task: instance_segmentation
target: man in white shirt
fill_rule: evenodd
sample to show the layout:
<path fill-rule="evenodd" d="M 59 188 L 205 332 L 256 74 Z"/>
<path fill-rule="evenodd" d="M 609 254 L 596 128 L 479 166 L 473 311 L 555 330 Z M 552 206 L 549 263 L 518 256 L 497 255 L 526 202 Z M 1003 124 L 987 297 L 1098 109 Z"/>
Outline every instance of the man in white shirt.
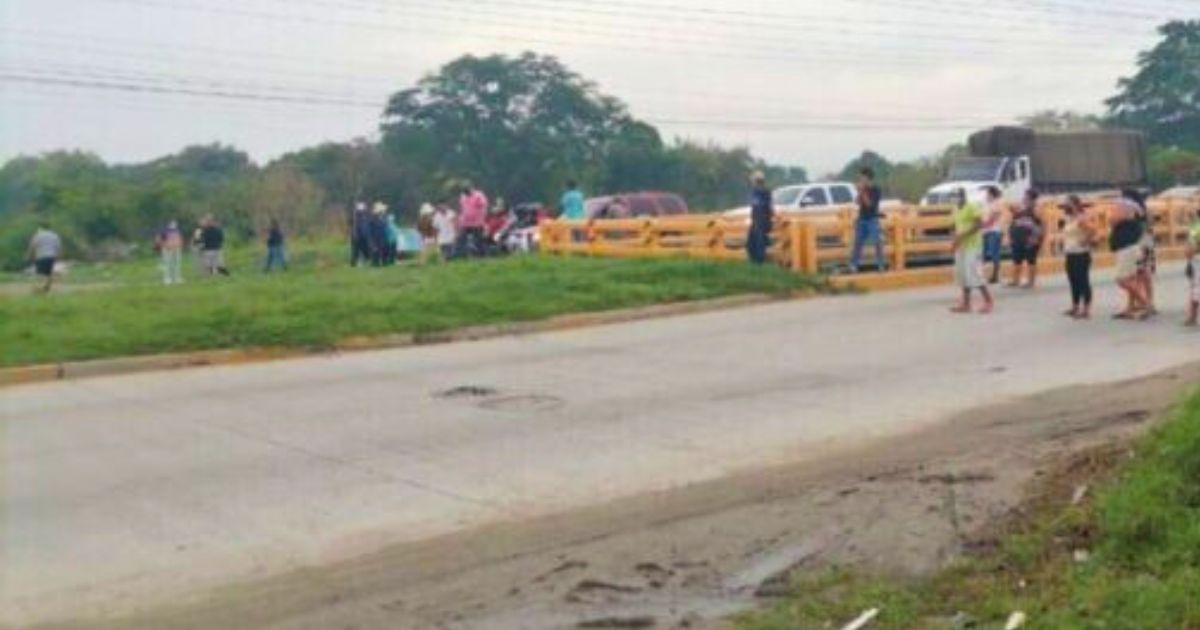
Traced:
<path fill-rule="evenodd" d="M 48 222 L 43 221 L 29 242 L 28 251 L 28 257 L 34 264 L 35 270 L 38 275 L 44 278 L 44 284 L 39 290 L 45 294 L 50 291 L 53 283 L 55 265 L 62 252 L 62 245 L 61 238 L 55 232 L 51 231 Z"/>
<path fill-rule="evenodd" d="M 457 224 L 455 215 L 445 204 L 439 203 L 435 208 L 432 221 L 436 236 L 437 245 L 443 260 L 448 260 L 453 257 L 457 238 Z"/>
<path fill-rule="evenodd" d="M 993 266 L 988 283 L 998 284 L 1002 257 L 1004 217 L 1007 208 L 999 188 L 994 186 L 988 186 L 986 193 L 987 202 L 984 215 L 983 252 L 984 265 L 989 263 Z"/>

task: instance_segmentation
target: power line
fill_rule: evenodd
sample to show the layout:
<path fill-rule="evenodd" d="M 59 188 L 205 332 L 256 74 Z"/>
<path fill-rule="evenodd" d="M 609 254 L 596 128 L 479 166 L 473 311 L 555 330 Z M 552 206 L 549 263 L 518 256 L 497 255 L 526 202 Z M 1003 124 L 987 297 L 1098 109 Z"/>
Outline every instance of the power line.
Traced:
<path fill-rule="evenodd" d="M 628 32 L 613 32 L 605 35 L 625 36 L 622 40 L 598 46 L 592 42 L 582 41 L 577 37 L 567 41 L 498 33 L 479 35 L 493 40 L 513 41 L 524 45 L 537 44 L 556 46 L 587 47 L 600 48 L 609 53 L 627 53 L 635 51 L 682 54 L 715 58 L 759 59 L 773 61 L 808 61 L 824 66 L 839 62 L 858 64 L 867 63 L 878 66 L 926 68 L 929 63 L 943 61 L 945 57 L 922 57 L 898 55 L 889 50 L 880 56 L 846 54 L 843 42 L 838 42 L 837 55 L 798 55 L 794 51 L 754 46 L 707 46 L 700 48 L 673 48 L 628 42 Z M 317 25 L 323 28 L 339 26 L 389 32 L 405 31 L 428 35 L 437 33 L 457 36 L 479 33 L 464 29 L 437 30 L 426 27 L 403 27 L 392 24 L 318 18 L 303 15 L 274 13 L 234 8 L 157 2 L 153 0 L 103 0 L 108 2 L 177 10 L 206 12 L 221 15 L 235 15 L 273 21 L 287 20 Z M 1057 66 L 1095 66 L 1099 61 L 1094 56 L 1075 62 L 1057 59 L 1053 63 Z M 433 17 L 438 20 L 460 22 L 461 16 L 444 14 Z M 655 41 L 709 44 L 692 40 L 656 38 Z M 954 60 L 964 60 L 964 55 L 957 51 L 946 51 Z M 493 21 L 490 26 L 528 26 L 514 23 L 500 24 Z M 1115 58 L 1107 61 L 1115 65 L 1126 63 Z"/>
<path fill-rule="evenodd" d="M 300 96 L 277 94 L 267 94 L 229 89 L 208 89 L 145 83 L 134 80 L 119 80 L 102 77 L 81 77 L 42 75 L 4 71 L 0 75 L 0 81 L 6 82 L 135 93 L 205 97 L 243 101 L 338 107 L 343 108 L 367 108 L 382 111 L 383 103 L 332 97 Z M 811 120 L 780 121 L 758 120 L 668 118 L 646 118 L 647 122 L 669 126 L 682 126 L 733 129 L 786 130 L 941 130 L 975 128 L 981 125 L 979 121 L 909 121 L 899 120 L 857 121 Z"/>

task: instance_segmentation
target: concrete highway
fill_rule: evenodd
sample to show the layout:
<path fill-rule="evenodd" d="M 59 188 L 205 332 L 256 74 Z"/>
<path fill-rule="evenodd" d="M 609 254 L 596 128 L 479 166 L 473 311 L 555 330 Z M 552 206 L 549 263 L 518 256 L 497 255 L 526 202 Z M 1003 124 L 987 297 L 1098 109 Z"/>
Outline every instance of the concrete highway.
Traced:
<path fill-rule="evenodd" d="M 0 626 L 114 613 L 201 595 L 211 587 L 368 553 L 381 547 L 500 520 L 519 519 L 785 462 L 935 423 L 957 411 L 1062 386 L 1133 378 L 1200 358 L 1200 337 L 1180 328 L 1184 290 L 1181 266 L 1165 267 L 1160 292 L 1165 317 L 1147 324 L 1110 321 L 1117 290 L 1101 280 L 1097 319 L 1082 324 L 1064 319 L 1065 289 L 1056 277 L 1038 292 L 1000 289 L 996 314 L 964 317 L 946 312 L 954 291 L 946 288 L 796 301 L 678 318 L 441 346 L 35 385 L 0 390 Z"/>

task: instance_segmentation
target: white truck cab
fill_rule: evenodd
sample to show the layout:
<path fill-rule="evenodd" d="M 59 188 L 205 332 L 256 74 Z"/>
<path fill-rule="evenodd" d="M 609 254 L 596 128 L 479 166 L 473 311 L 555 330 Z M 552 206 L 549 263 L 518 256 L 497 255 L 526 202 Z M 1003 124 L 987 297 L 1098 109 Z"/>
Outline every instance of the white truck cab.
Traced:
<path fill-rule="evenodd" d="M 955 160 L 950 166 L 946 181 L 935 186 L 928 191 L 921 200 L 922 206 L 949 205 L 953 203 L 955 192 L 960 188 L 966 190 L 968 202 L 981 203 L 986 202 L 986 189 L 995 185 L 1002 193 L 1002 198 L 1013 203 L 1019 203 L 1032 185 L 1032 174 L 1030 158 L 1026 156 L 1013 157 L 968 157 Z"/>
<path fill-rule="evenodd" d="M 777 213 L 798 214 L 829 214 L 837 211 L 843 207 L 857 203 L 857 188 L 850 182 L 817 182 L 808 184 L 788 185 L 774 189 L 772 193 L 774 208 Z M 749 218 L 750 208 L 745 206 L 724 212 L 725 218 Z"/>

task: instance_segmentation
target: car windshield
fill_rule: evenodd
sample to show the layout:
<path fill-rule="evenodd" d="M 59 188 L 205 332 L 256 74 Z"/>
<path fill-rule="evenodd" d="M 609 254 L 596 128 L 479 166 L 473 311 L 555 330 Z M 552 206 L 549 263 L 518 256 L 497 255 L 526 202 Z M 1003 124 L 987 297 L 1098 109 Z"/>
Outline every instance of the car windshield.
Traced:
<path fill-rule="evenodd" d="M 800 196 L 806 188 L 797 186 L 795 187 L 788 187 L 776 189 L 773 194 L 773 204 L 783 206 L 792 206 L 797 204 Z"/>
<path fill-rule="evenodd" d="M 952 181 L 996 181 L 1000 168 L 1003 163 L 1003 158 L 965 158 L 956 161 L 951 165 L 948 178 Z"/>

